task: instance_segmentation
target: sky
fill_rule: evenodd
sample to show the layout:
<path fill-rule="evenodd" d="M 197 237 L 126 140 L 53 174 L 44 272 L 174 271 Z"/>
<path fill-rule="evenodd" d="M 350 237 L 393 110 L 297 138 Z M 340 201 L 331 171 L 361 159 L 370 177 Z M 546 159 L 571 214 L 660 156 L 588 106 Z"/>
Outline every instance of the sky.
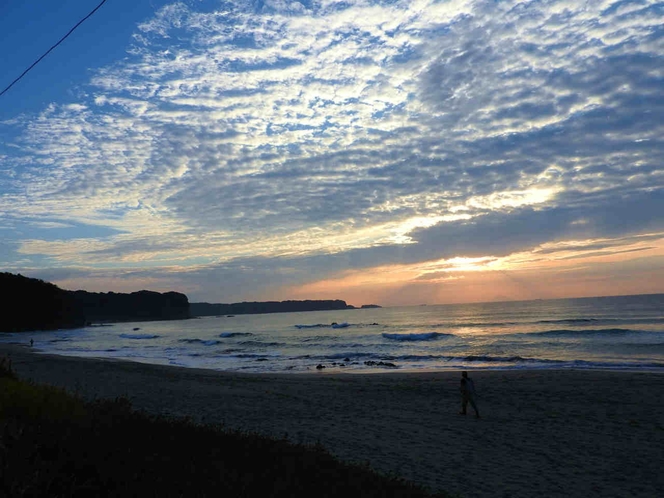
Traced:
<path fill-rule="evenodd" d="M 69 290 L 131 292 L 143 289 L 184 292 L 191 302 L 229 302 L 300 299 L 344 299 L 350 304 L 406 305 L 537 299 L 664 292 L 664 4 L 655 1 L 333 0 L 327 1 L 109 0 L 0 98 L 0 270 L 47 280 Z M 1 0 L 0 5 L 0 92 L 99 4 L 100 0 Z"/>

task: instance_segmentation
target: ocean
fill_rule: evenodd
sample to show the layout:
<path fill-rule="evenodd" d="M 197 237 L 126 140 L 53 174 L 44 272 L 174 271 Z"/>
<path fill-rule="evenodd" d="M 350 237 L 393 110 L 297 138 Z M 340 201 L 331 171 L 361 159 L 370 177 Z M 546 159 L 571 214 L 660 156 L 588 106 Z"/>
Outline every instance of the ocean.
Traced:
<path fill-rule="evenodd" d="M 187 320 L 102 324 L 77 329 L 27 333 L 0 333 L 0 342 L 27 344 L 33 338 L 35 351 L 57 355 L 121 359 L 139 362 L 228 371 L 261 373 L 427 371 L 474 369 L 598 369 L 664 371 L 664 294 L 469 304 L 377 308 L 334 311 L 205 317 Z"/>

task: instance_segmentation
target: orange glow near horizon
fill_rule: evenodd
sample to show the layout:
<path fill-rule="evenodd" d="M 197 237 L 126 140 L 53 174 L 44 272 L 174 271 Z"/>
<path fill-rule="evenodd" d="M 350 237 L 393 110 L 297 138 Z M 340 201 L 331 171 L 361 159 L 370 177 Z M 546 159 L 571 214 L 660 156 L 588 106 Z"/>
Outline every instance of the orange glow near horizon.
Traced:
<path fill-rule="evenodd" d="M 187 294 L 192 302 L 227 302 L 299 299 L 342 299 L 351 305 L 374 304 L 388 306 L 503 301 L 656 293 L 664 293 L 664 234 L 646 234 L 628 239 L 595 239 L 547 243 L 531 250 L 503 256 L 458 257 L 407 264 L 382 265 L 363 269 L 347 270 L 321 280 L 290 287 L 264 287 L 261 293 L 238 294 L 226 299 L 213 295 L 201 295 L 197 283 L 180 278 L 182 268 L 174 267 L 160 277 L 135 276 L 129 273 L 125 277 L 110 273 L 84 278 L 71 277 L 55 281 L 61 288 L 94 292 L 132 292 L 146 288 L 158 292 L 177 291 Z"/>
<path fill-rule="evenodd" d="M 600 241 L 606 244 L 606 249 L 593 248 L 600 242 L 593 240 L 544 245 L 530 252 L 518 253 L 503 257 L 454 258 L 407 265 L 390 265 L 344 272 L 336 277 L 285 290 L 289 299 L 315 299 L 344 298 L 350 305 L 377 304 L 386 306 L 520 300 L 650 293 L 664 292 L 664 238 L 621 245 L 619 241 Z"/>

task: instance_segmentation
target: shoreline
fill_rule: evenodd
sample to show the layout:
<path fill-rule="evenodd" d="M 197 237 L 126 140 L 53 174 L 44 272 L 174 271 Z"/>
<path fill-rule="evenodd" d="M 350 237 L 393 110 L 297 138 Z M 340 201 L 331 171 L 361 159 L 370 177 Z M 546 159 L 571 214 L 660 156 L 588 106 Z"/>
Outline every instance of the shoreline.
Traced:
<path fill-rule="evenodd" d="M 136 359 L 105 356 L 67 355 L 46 351 L 41 351 L 38 346 L 33 348 L 29 343 L 13 342 L 0 342 L 0 355 L 3 354 L 3 349 L 17 348 L 17 351 L 24 351 L 33 354 L 63 358 L 86 359 L 97 361 L 126 362 L 165 367 L 170 368 L 183 368 L 189 370 L 199 370 L 254 375 L 349 375 L 414 374 L 430 374 L 456 372 L 466 369 L 470 372 L 539 372 L 572 371 L 641 373 L 664 374 L 664 364 L 657 366 L 648 365 L 640 366 L 632 366 L 624 364 L 594 366 L 596 365 L 584 366 L 578 365 L 568 366 L 531 367 L 527 365 L 510 367 L 500 363 L 489 366 L 478 366 L 468 365 L 461 367 L 442 367 L 438 365 L 434 367 L 411 368 L 398 366 L 381 368 L 375 367 L 348 368 L 340 367 L 335 364 L 325 365 L 320 371 L 313 366 L 305 370 L 253 371 L 225 370 L 195 366 L 175 365 L 157 362 L 143 361 Z"/>
<path fill-rule="evenodd" d="M 106 362 L 124 362 L 170 368 L 179 368 L 197 371 L 206 371 L 244 375 L 288 376 L 311 375 L 316 376 L 333 375 L 377 375 L 416 374 L 458 373 L 463 370 L 473 373 L 482 372 L 550 372 L 562 371 L 579 372 L 649 373 L 659 375 L 664 375 L 664 363 L 661 367 L 645 366 L 633 366 L 618 365 L 614 367 L 606 366 L 564 366 L 538 367 L 520 366 L 514 367 L 504 366 L 476 367 L 472 366 L 456 367 L 432 367 L 412 368 L 396 366 L 392 368 L 388 367 L 378 368 L 341 368 L 337 366 L 326 366 L 319 371 L 314 367 L 307 370 L 251 371 L 227 370 L 192 366 L 176 365 L 125 358 L 108 357 L 100 356 L 68 355 L 42 351 L 37 348 L 33 348 L 26 344 L 10 343 L 0 343 L 0 355 L 5 347 L 15 347 L 33 354 L 58 358 L 68 358 Z"/>
<path fill-rule="evenodd" d="M 658 496 L 664 489 L 664 476 L 660 476 L 661 449 L 664 445 L 664 377 L 661 373 L 594 370 L 468 370 L 476 384 L 482 419 L 459 415 L 458 371 L 418 372 L 375 372 L 240 373 L 149 364 L 122 360 L 60 356 L 38 353 L 25 346 L 0 344 L 0 357 L 10 356 L 19 378 L 65 388 L 88 399 L 127 396 L 136 409 L 167 416 L 190 417 L 194 422 L 209 423 L 309 444 L 320 443 L 339 459 L 368 464 L 378 471 L 395 474 L 435 490 L 442 490 L 468 497 L 597 496 Z"/>

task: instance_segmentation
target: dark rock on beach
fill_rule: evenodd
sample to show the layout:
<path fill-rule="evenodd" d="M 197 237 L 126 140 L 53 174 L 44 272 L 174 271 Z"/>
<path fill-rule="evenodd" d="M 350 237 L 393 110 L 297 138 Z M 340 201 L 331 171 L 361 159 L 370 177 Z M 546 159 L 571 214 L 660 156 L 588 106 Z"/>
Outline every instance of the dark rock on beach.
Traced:
<path fill-rule="evenodd" d="M 378 366 L 392 368 L 399 368 L 394 363 L 388 362 L 378 361 L 378 362 L 371 360 L 367 361 L 363 363 L 368 366 Z"/>

